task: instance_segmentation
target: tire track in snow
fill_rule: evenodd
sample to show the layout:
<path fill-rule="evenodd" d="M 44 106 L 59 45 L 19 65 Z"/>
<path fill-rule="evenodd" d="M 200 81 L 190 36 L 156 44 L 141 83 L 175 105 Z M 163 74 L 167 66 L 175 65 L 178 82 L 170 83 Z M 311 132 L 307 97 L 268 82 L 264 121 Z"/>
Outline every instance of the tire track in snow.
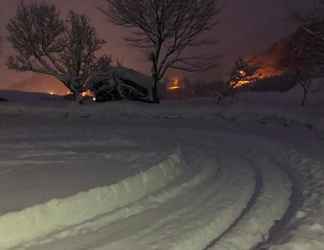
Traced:
<path fill-rule="evenodd" d="M 262 173 L 258 167 L 256 167 L 250 159 L 245 158 L 244 160 L 248 161 L 250 166 L 254 172 L 255 176 L 255 185 L 254 192 L 251 197 L 246 207 L 242 212 L 238 218 L 229 226 L 227 230 L 223 232 L 220 236 L 216 238 L 206 246 L 203 250 L 209 250 L 213 249 L 216 244 L 220 241 L 228 234 L 239 224 L 243 217 L 247 215 L 252 208 L 256 203 L 259 196 L 263 188 L 263 178 Z"/>
<path fill-rule="evenodd" d="M 250 159 L 251 165 L 261 165 L 256 167 L 263 179 L 263 184 L 255 200 L 240 218 L 235 226 L 215 242 L 215 244 L 207 249 L 214 250 L 221 250 L 225 249 L 236 250 L 247 250 L 252 248 L 260 242 L 268 238 L 269 231 L 276 222 L 282 219 L 286 212 L 289 206 L 289 200 L 291 192 L 291 188 L 288 175 L 283 171 L 280 166 L 271 161 L 266 155 L 262 155 L 263 159 L 261 158 L 259 152 L 259 160 Z"/>
<path fill-rule="evenodd" d="M 92 189 L 86 192 L 81 192 L 69 197 L 61 199 L 53 199 L 45 203 L 36 205 L 19 211 L 11 212 L 4 214 L 0 216 L 0 245 L 2 249 L 9 249 L 25 242 L 31 241 L 36 238 L 45 236 L 60 229 L 78 224 L 105 213 L 125 206 L 131 202 L 141 199 L 149 194 L 162 188 L 171 182 L 182 174 L 182 163 L 177 154 L 171 154 L 168 158 L 140 174 L 128 177 L 118 183 Z M 150 176 L 148 184 L 143 182 L 142 175 L 146 175 Z M 160 175 L 164 175 L 163 179 Z"/>
<path fill-rule="evenodd" d="M 285 172 L 289 179 L 292 185 L 291 190 L 291 194 L 289 198 L 290 203 L 283 217 L 279 220 L 270 228 L 269 233 L 269 237 L 265 240 L 257 244 L 252 250 L 265 250 L 270 248 L 272 244 L 281 239 L 283 235 L 287 234 L 287 229 L 286 227 L 302 206 L 304 202 L 302 191 L 302 185 L 300 182 L 300 177 L 297 177 L 298 173 L 293 173 L 293 170 L 289 166 L 285 166 L 277 161 L 276 160 L 276 164 L 281 167 L 279 168 L 284 172 Z"/>
<path fill-rule="evenodd" d="M 194 188 L 190 193 L 191 199 L 191 203 L 183 203 L 185 194 L 183 192 L 177 193 L 179 197 L 174 200 L 179 201 L 178 208 L 174 207 L 171 211 L 167 200 L 158 198 L 154 200 L 154 196 L 148 197 L 152 201 L 160 200 L 160 204 L 156 207 L 150 207 L 146 205 L 138 207 L 132 215 L 132 207 L 125 207 L 126 214 L 125 218 L 114 222 L 110 221 L 95 221 L 91 222 L 94 230 L 92 233 L 84 229 L 81 224 L 74 237 L 72 232 L 62 232 L 62 238 L 59 236 L 53 236 L 54 244 L 50 243 L 45 238 L 42 242 L 46 245 L 32 245 L 29 249 L 37 250 L 41 249 L 52 250 L 59 250 L 67 244 L 75 242 L 66 249 L 72 250 L 77 249 L 113 250 L 128 249 L 136 250 L 155 249 L 179 249 L 183 250 L 220 249 L 224 250 L 224 247 L 218 248 L 213 248 L 218 244 L 224 240 L 230 238 L 230 233 L 241 230 L 236 227 L 242 227 L 242 221 L 249 221 L 246 217 L 253 215 L 260 199 L 265 199 L 261 196 L 268 196 L 264 189 L 264 175 L 270 175 L 271 171 L 264 174 L 263 166 L 256 166 L 256 164 L 265 165 L 259 162 L 241 157 L 235 160 L 236 163 L 246 163 L 235 167 L 229 170 L 228 161 L 223 161 L 221 166 L 223 171 L 228 171 L 226 176 L 223 176 L 223 181 L 218 180 L 218 184 L 209 181 L 199 184 L 202 188 L 207 188 L 206 191 L 196 191 L 198 200 L 193 202 L 195 192 Z M 236 197 L 237 193 L 242 192 L 242 186 L 236 187 L 235 191 L 231 190 L 231 186 L 237 185 L 240 180 L 243 185 L 255 182 L 251 186 L 251 191 L 247 193 L 245 202 L 239 202 L 234 198 L 236 203 L 223 201 L 219 200 L 218 195 L 223 193 L 227 196 Z M 124 230 L 128 227 L 122 238 L 117 237 L 111 243 L 111 237 L 114 238 L 114 227 Z M 143 224 L 136 228 L 136 232 L 131 230 L 133 224 L 140 221 L 145 221 L 149 216 L 151 219 L 152 225 Z M 249 170 L 251 177 L 251 181 L 243 180 L 242 169 Z M 238 209 L 228 217 L 228 212 L 239 204 L 240 208 Z M 263 231 L 258 231 L 257 239 L 260 239 L 260 235 L 267 234 L 267 230 Z M 227 219 L 225 224 L 216 217 L 227 216 Z M 225 203 L 217 209 L 218 207 L 212 204 L 220 204 Z M 250 249 L 248 248 L 227 248 L 230 249 Z M 157 222 L 153 223 L 152 218 L 156 218 Z M 96 228 L 96 224 L 104 223 L 100 226 Z M 229 181 L 232 177 L 237 181 Z M 207 242 L 211 242 L 206 249 Z M 213 240 L 216 233 L 217 239 Z M 72 242 L 68 239 L 72 236 Z M 168 215 L 163 218 L 163 214 Z M 230 247 L 227 243 L 226 247 Z"/>
<path fill-rule="evenodd" d="M 34 245 L 29 248 L 35 250 L 41 249 L 56 250 L 67 249 L 71 250 L 78 249 L 128 249 L 137 250 L 152 249 L 153 245 L 157 249 L 202 249 L 206 243 L 200 239 L 206 237 L 209 241 L 213 239 L 216 231 L 220 234 L 231 224 L 244 208 L 254 190 L 253 182 L 254 176 L 251 169 L 247 168 L 235 160 L 226 168 L 222 169 L 222 173 L 217 173 L 218 166 L 208 166 L 213 171 L 202 178 L 200 177 L 196 180 L 193 179 L 194 186 L 188 185 L 189 189 L 180 190 L 174 191 L 163 192 L 161 199 L 159 194 L 148 197 L 149 202 L 153 202 L 153 207 L 146 202 L 138 207 L 140 213 L 131 215 L 134 210 L 134 207 L 128 206 L 124 208 L 130 212 L 125 218 L 112 223 L 108 221 L 104 222 L 102 227 L 97 228 L 93 233 L 80 234 L 75 237 L 69 238 L 70 232 L 67 233 L 68 238 L 62 239 L 56 239 L 56 241 L 51 243 L 44 241 L 45 245 Z M 101 223 L 100 220 L 91 222 L 94 226 Z M 206 161 L 208 164 L 217 163 L 214 161 Z M 174 186 L 177 190 L 179 183 Z M 215 217 L 216 211 L 220 213 Z M 150 224 L 145 223 L 149 220 Z M 240 193 L 239 197 L 235 196 Z"/>
<path fill-rule="evenodd" d="M 105 227 L 94 232 L 95 235 L 92 242 L 84 242 L 83 246 L 77 244 L 77 248 L 64 248 L 69 250 L 78 249 L 96 249 L 100 250 L 113 249 L 113 250 L 122 249 L 142 250 L 147 249 L 162 249 L 201 250 L 217 236 L 216 243 L 223 239 L 240 224 L 244 217 L 252 210 L 258 199 L 263 185 L 263 176 L 255 170 L 251 164 L 247 164 L 243 167 L 254 177 L 241 180 L 240 172 L 235 168 L 230 171 L 233 176 L 229 175 L 228 178 L 237 178 L 231 183 L 223 182 L 222 192 L 217 192 L 216 183 L 215 185 L 211 182 L 206 182 L 203 186 L 209 192 L 196 192 L 197 200 L 195 203 L 183 208 L 181 204 L 168 214 L 160 220 L 160 222 L 153 225 L 142 224 L 140 227 L 141 231 L 140 233 L 128 231 L 124 239 L 119 239 L 120 244 L 115 242 L 107 242 Z M 237 194 L 243 191 L 238 187 L 231 187 L 236 185 L 236 181 L 240 183 L 241 187 L 249 183 L 251 184 L 250 192 L 246 192 L 245 200 L 236 201 Z M 130 214 L 122 221 L 117 221 L 112 224 L 110 222 L 105 226 L 109 228 L 113 225 L 119 227 L 119 223 L 126 225 L 133 221 L 134 218 Z M 148 209 L 145 213 L 139 214 L 143 221 L 153 215 L 152 210 Z M 221 193 L 227 195 L 233 202 L 229 202 L 216 197 Z M 242 157 L 235 158 L 238 170 L 243 166 L 238 165 L 242 161 Z M 223 216 L 228 217 L 226 223 L 216 218 Z M 225 169 L 228 163 L 224 162 L 222 167 Z M 229 154 L 225 157 L 230 159 L 233 155 Z M 217 205 L 223 202 L 222 206 L 215 206 Z M 41 247 L 38 249 L 51 249 Z M 166 205 L 164 201 L 160 205 Z M 240 208 L 235 208 L 238 204 Z M 129 207 L 125 207 L 126 212 Z M 237 209 L 234 213 L 232 209 Z M 63 248 L 53 248 L 58 250 Z M 90 248 L 85 247 L 90 245 Z M 30 249 L 37 249 L 33 247 Z"/>
<path fill-rule="evenodd" d="M 112 249 L 116 250 L 127 249 L 139 250 L 150 249 L 174 249 L 199 250 L 203 248 L 207 242 L 213 239 L 216 233 L 221 235 L 245 207 L 253 192 L 254 186 L 248 184 L 253 182 L 254 177 L 251 170 L 242 166 L 236 162 L 235 166 L 229 166 L 223 169 L 223 176 L 216 184 L 211 180 L 189 194 L 183 195 L 176 200 L 174 204 L 163 204 L 167 207 L 173 207 L 173 213 L 168 212 L 163 216 L 164 213 L 160 213 L 161 221 L 156 222 L 151 225 L 146 225 L 146 230 L 138 232 L 134 235 L 111 243 L 103 243 L 96 248 L 88 248 L 90 249 L 101 250 Z M 189 202 L 183 202 L 189 198 Z M 238 198 L 237 194 L 240 194 Z"/>

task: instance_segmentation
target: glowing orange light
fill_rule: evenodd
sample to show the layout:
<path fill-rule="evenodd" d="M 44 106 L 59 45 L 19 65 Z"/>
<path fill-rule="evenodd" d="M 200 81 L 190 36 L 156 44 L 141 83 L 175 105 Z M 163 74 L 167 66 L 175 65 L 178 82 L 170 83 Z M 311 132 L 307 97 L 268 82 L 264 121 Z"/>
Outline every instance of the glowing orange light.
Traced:
<path fill-rule="evenodd" d="M 50 90 L 49 95 L 53 95 L 51 96 L 55 95 L 55 92 L 51 91 Z"/>
<path fill-rule="evenodd" d="M 278 76 L 284 73 L 282 72 L 284 71 L 276 69 L 272 67 L 267 66 L 263 66 L 265 67 L 260 68 L 252 75 L 248 75 L 245 71 L 241 70 L 238 71 L 239 74 L 241 78 L 240 80 L 233 80 L 231 83 L 233 87 L 233 88 L 237 88 L 245 86 L 249 84 L 251 84 L 259 80 L 260 80 L 277 76 Z"/>
<path fill-rule="evenodd" d="M 168 90 L 174 90 L 181 89 L 180 83 L 179 79 L 175 78 L 176 79 L 173 79 L 168 87 Z"/>
<path fill-rule="evenodd" d="M 243 86 L 251 83 L 251 81 L 245 80 L 239 80 L 239 81 L 235 83 L 234 88 L 242 87 Z"/>
<path fill-rule="evenodd" d="M 81 93 L 82 98 L 83 97 L 94 97 L 93 91 L 92 93 L 90 90 L 88 90 Z"/>

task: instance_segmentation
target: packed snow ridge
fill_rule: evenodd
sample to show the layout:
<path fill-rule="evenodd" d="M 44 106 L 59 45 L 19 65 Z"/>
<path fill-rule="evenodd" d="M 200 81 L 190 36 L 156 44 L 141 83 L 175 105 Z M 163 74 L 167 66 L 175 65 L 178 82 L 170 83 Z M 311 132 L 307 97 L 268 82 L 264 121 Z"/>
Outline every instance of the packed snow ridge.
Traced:
<path fill-rule="evenodd" d="M 8 213 L 0 216 L 0 245 L 1 249 L 6 249 L 45 235 L 69 226 L 78 224 L 98 216 L 112 211 L 142 198 L 150 193 L 158 190 L 169 183 L 181 173 L 181 162 L 178 156 L 175 154 L 169 156 L 166 160 L 144 172 L 138 175 L 126 178 L 120 182 L 110 186 L 97 188 L 62 199 L 54 199 L 46 203 L 27 208 L 21 211 Z"/>

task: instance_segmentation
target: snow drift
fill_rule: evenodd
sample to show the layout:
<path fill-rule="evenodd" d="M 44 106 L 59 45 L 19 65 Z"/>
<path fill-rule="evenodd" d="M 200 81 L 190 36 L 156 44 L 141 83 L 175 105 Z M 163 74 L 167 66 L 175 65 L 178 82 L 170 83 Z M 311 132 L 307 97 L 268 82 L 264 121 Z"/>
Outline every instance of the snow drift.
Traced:
<path fill-rule="evenodd" d="M 77 194 L 68 198 L 62 199 L 54 199 L 44 204 L 37 205 L 18 212 L 13 212 L 0 216 L 0 249 L 7 249 L 38 237 L 44 236 L 60 229 L 83 222 L 99 215 L 110 212 L 114 210 L 122 207 L 164 187 L 182 173 L 181 166 L 181 160 L 177 154 L 172 154 L 166 160 L 144 172 L 135 176 L 129 177 L 116 184 L 105 187 L 101 187 Z"/>

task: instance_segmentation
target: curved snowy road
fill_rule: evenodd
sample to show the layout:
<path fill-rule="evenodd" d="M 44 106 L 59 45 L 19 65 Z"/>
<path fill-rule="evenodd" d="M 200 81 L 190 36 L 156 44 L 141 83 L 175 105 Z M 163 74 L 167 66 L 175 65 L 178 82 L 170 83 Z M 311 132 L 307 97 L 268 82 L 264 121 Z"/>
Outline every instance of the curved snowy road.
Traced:
<path fill-rule="evenodd" d="M 124 153 L 125 159 L 118 154 L 120 160 L 130 159 L 132 155 L 135 160 L 127 162 L 131 165 L 138 159 L 137 165 L 146 163 L 146 168 L 126 173 L 129 178 L 122 181 L 119 173 L 114 181 L 101 182 L 102 189 L 96 189 L 94 179 L 86 180 L 88 168 L 82 168 L 84 172 L 75 172 L 76 176 L 81 175 L 82 185 L 90 183 L 88 192 L 77 193 L 75 189 L 57 201 L 49 201 L 57 197 L 46 197 L 26 206 L 21 205 L 19 212 L 13 205 L 5 207 L 0 217 L 0 229 L 6 230 L 6 223 L 12 226 L 17 216 L 35 216 L 35 222 L 26 219 L 31 227 L 35 223 L 41 223 L 37 219 L 42 218 L 41 222 L 52 227 L 40 227 L 33 237 L 19 238 L 19 234 L 10 241 L 0 238 L 1 249 L 66 250 L 88 249 L 99 250 L 146 250 L 153 249 L 166 250 L 249 249 L 267 238 L 270 229 L 287 211 L 291 194 L 291 182 L 281 164 L 290 164 L 285 161 L 279 146 L 261 138 L 237 135 L 229 132 L 210 129 L 187 129 L 185 122 L 156 124 L 146 127 L 140 122 L 132 122 L 111 124 L 105 123 L 87 126 L 86 122 L 72 130 L 68 129 L 75 121 L 67 125 L 53 120 L 51 125 L 27 124 L 28 129 L 37 129 L 37 135 L 33 135 L 18 127 L 11 128 L 12 137 L 0 134 L 5 146 L 1 148 L 2 155 L 7 155 L 7 160 L 1 162 L 2 171 L 12 177 L 16 172 L 16 166 L 22 167 L 23 159 L 42 160 L 44 165 L 57 161 L 50 152 L 61 152 L 63 161 L 78 165 L 80 162 L 89 167 L 102 163 L 100 156 L 109 154 L 108 161 L 114 158 L 113 149 Z M 20 159 L 10 160 L 10 147 L 14 147 L 15 138 L 30 142 L 19 146 L 32 148 L 29 155 L 20 155 Z M 50 221 L 63 221 L 72 215 L 74 206 L 81 206 L 80 215 L 66 227 Z M 117 142 L 102 137 L 108 133 L 113 134 Z M 73 139 L 78 138 L 78 142 L 73 144 Z M 117 205 L 111 205 L 112 198 Z M 53 170 L 49 168 L 43 175 Z M 111 168 L 111 173 L 119 172 Z M 58 179 L 60 174 L 54 171 Z M 71 208 L 71 215 L 66 209 Z"/>

